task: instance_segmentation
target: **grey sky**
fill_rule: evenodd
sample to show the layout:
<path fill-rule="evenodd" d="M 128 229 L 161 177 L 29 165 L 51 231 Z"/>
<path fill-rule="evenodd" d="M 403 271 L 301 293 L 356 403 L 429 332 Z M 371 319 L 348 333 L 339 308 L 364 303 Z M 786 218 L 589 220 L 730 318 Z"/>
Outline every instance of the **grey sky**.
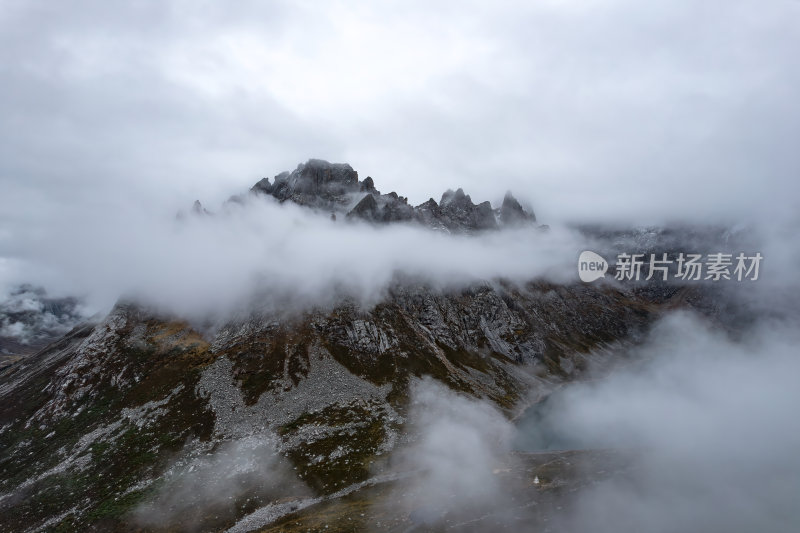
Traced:
<path fill-rule="evenodd" d="M 645 223 L 674 218 L 756 218 L 793 216 L 798 206 L 800 115 L 796 92 L 800 82 L 800 2 L 786 0 L 752 1 L 620 1 L 550 0 L 539 2 L 200 2 L 193 1 L 110 3 L 102 1 L 47 2 L 0 0 L 0 254 L 7 262 L 36 237 L 79 217 L 96 216 L 96 224 L 124 224 L 130 212 L 144 209 L 163 216 L 198 198 L 213 209 L 226 197 L 311 157 L 350 162 L 362 177 L 373 175 L 380 190 L 396 190 L 418 204 L 450 187 L 462 186 L 477 199 L 499 200 L 507 188 L 532 203 L 542 222 L 598 218 Z"/>

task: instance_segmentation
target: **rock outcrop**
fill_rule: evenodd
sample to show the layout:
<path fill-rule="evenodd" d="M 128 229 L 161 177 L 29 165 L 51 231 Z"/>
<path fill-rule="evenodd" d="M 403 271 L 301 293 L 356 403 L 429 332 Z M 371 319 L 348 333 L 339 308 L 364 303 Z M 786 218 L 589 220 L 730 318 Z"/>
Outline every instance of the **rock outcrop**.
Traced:
<path fill-rule="evenodd" d="M 506 225 L 514 225 L 535 222 L 536 218 L 533 212 L 526 212 L 510 191 L 506 193 L 500 209 L 500 221 Z"/>
<path fill-rule="evenodd" d="M 359 182 L 358 173 L 346 164 L 333 164 L 317 159 L 312 159 L 291 172 L 284 172 L 274 177 L 272 182 L 269 178 L 262 179 L 251 188 L 252 193 L 272 196 L 280 202 L 289 201 L 324 212 L 344 214 L 350 220 L 358 219 L 376 224 L 407 222 L 423 225 L 432 229 L 453 233 L 473 233 L 536 222 L 535 215 L 524 210 L 509 192 L 501 207 L 495 209 L 486 201 L 476 205 L 462 189 L 446 191 L 438 204 L 432 199 L 417 206 L 410 205 L 407 198 L 392 192 L 384 195 L 377 189 L 371 176 Z"/>

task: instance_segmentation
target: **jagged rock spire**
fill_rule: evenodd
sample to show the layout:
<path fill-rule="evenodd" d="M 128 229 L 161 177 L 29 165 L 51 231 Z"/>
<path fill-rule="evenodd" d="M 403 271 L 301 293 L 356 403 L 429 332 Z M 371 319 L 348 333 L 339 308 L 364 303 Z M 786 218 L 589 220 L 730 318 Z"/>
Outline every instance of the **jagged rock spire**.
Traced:
<path fill-rule="evenodd" d="M 526 212 L 509 190 L 505 196 L 500 209 L 500 220 L 505 224 L 519 224 L 529 222 L 535 222 L 536 218 L 533 212 Z"/>
<path fill-rule="evenodd" d="M 348 219 L 360 219 L 374 223 L 411 222 L 418 223 L 434 229 L 457 233 L 467 233 L 495 229 L 505 225 L 516 225 L 535 222 L 533 214 L 525 211 L 511 193 L 507 193 L 500 209 L 493 209 L 489 202 L 474 204 L 470 196 L 462 189 L 448 190 L 443 194 L 439 203 L 432 199 L 416 207 L 410 206 L 407 198 L 392 192 L 383 195 L 376 188 L 372 177 L 359 181 L 357 172 L 348 164 L 337 164 L 318 159 L 312 159 L 290 172 L 284 172 L 275 176 L 272 182 L 266 177 L 250 188 L 253 193 L 270 195 L 281 202 L 291 201 L 298 204 L 325 211 L 346 214 Z"/>

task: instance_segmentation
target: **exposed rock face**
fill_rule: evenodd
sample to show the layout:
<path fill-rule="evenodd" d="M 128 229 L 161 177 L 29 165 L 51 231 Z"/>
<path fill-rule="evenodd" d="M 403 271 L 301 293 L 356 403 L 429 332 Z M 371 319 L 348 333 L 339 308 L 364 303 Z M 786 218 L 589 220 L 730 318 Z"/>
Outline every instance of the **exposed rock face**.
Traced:
<path fill-rule="evenodd" d="M 332 211 L 337 211 L 350 204 L 352 200 L 350 195 L 357 193 L 360 189 L 357 172 L 348 164 L 332 164 L 322 160 L 312 159 L 304 164 L 299 165 L 292 173 L 284 172 L 276 176 L 272 184 L 267 177 L 263 179 L 250 188 L 253 192 L 269 194 L 282 202 L 291 201 L 301 205 Z"/>
<path fill-rule="evenodd" d="M 524 223 L 535 222 L 536 219 L 534 214 L 526 212 L 519 203 L 513 196 L 511 192 L 507 192 L 500 209 L 500 219 L 503 224 L 510 225 L 515 225 Z"/>
<path fill-rule="evenodd" d="M 535 222 L 535 217 L 527 212 L 509 195 L 501 208 L 493 209 L 489 201 L 475 205 L 462 189 L 445 192 L 439 205 L 432 199 L 416 207 L 408 205 L 408 199 L 393 192 L 383 194 L 377 190 L 371 177 L 359 182 L 357 173 L 348 164 L 333 164 L 320 160 L 313 159 L 300 165 L 291 173 L 285 172 L 275 177 L 273 183 L 266 177 L 250 188 L 253 193 L 269 195 L 281 202 L 290 201 L 322 211 L 346 214 L 348 219 L 359 219 L 378 224 L 402 222 L 413 222 L 437 230 L 455 233 L 470 233 L 497 229 L 505 225 L 516 225 Z"/>
<path fill-rule="evenodd" d="M 494 213 L 489 202 L 484 202 L 478 205 L 473 204 L 470 196 L 465 194 L 463 190 L 460 188 L 455 191 L 449 190 L 444 193 L 439 204 L 443 222 L 452 229 L 462 227 L 479 230 L 494 229 L 498 227 Z"/>
<path fill-rule="evenodd" d="M 375 188 L 373 179 L 369 176 L 360 184 L 360 192 L 376 193 L 377 192 Z"/>
<path fill-rule="evenodd" d="M 330 498 L 364 484 L 402 437 L 411 380 L 427 375 L 459 391 L 489 400 L 511 413 L 525 394 L 548 381 L 579 375 L 591 352 L 602 353 L 601 347 L 634 341 L 664 308 L 686 300 L 686 289 L 666 288 L 658 295 L 579 285 L 481 283 L 461 290 L 447 290 L 406 282 L 395 286 L 381 303 L 368 309 L 346 301 L 333 308 L 312 310 L 294 316 L 256 315 L 230 321 L 207 339 L 183 322 L 153 314 L 133 304 L 120 304 L 101 324 L 77 329 L 58 343 L 1 373 L 0 385 L 0 529 L 12 530 L 39 525 L 66 523 L 76 529 L 132 530 L 140 525 L 125 513 L 140 502 L 155 498 L 157 486 L 171 486 L 225 443 L 257 442 L 274 446 L 294 479 L 284 486 Z M 224 530 L 251 512 L 287 494 L 266 493 L 243 476 L 231 505 L 194 507 L 164 519 L 160 526 L 198 522 L 204 530 Z"/>
<path fill-rule="evenodd" d="M 366 221 L 375 222 L 381 220 L 381 214 L 377 202 L 372 194 L 366 194 L 359 202 L 347 215 L 349 217 L 356 217 Z"/>

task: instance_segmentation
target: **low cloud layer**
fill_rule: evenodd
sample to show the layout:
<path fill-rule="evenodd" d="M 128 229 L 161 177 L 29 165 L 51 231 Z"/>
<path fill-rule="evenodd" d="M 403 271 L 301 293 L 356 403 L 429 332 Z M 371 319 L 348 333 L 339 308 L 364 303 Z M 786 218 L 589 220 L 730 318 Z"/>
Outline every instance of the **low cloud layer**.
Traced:
<path fill-rule="evenodd" d="M 630 477 L 601 482 L 580 495 L 576 512 L 563 526 L 572 531 L 627 532 L 647 531 L 794 532 L 800 521 L 795 499 L 800 489 L 800 468 L 795 457 L 800 444 L 800 422 L 794 411 L 800 400 L 796 377 L 800 375 L 796 331 L 764 326 L 737 344 L 708 330 L 693 317 L 678 314 L 661 323 L 639 355 L 644 359 L 640 368 L 626 370 L 592 384 L 568 386 L 554 401 L 546 421 L 563 438 L 577 446 L 621 448 L 636 452 L 635 471 Z"/>
<path fill-rule="evenodd" d="M 167 528 L 171 530 L 192 532 L 206 530 L 212 523 L 220 527 L 239 514 L 242 508 L 254 507 L 285 496 L 299 497 L 308 495 L 309 491 L 298 478 L 285 458 L 277 450 L 274 442 L 259 436 L 220 443 L 213 452 L 205 453 L 193 458 L 178 461 L 172 465 L 153 493 L 151 498 L 136 508 L 131 519 L 138 525 L 158 529 Z"/>
<path fill-rule="evenodd" d="M 800 422 L 794 411 L 800 400 L 796 377 L 800 375 L 800 361 L 797 357 L 798 333 L 784 324 L 771 322 L 757 325 L 742 340 L 733 341 L 694 316 L 678 312 L 660 321 L 644 344 L 628 355 L 628 364 L 594 380 L 566 385 L 551 397 L 537 419 L 512 428 L 501 413 L 481 401 L 464 398 L 428 380 L 413 388 L 410 422 L 416 440 L 402 453 L 400 466 L 417 474 L 396 495 L 412 522 L 418 526 L 456 520 L 461 516 L 491 516 L 498 521 L 506 511 L 518 519 L 529 510 L 509 508 L 510 490 L 493 469 L 510 460 L 506 454 L 512 448 L 528 451 L 559 450 L 617 450 L 621 462 L 608 473 L 609 465 L 584 463 L 579 470 L 586 481 L 575 491 L 566 491 L 555 501 L 552 493 L 540 493 L 555 531 L 618 533 L 692 531 L 789 533 L 797 530 L 800 518 L 795 499 L 800 490 L 800 469 L 795 455 L 800 446 Z M 568 473 L 550 470 L 555 479 Z M 567 461 L 582 461 L 578 454 Z"/>
<path fill-rule="evenodd" d="M 257 297 L 259 291 L 276 296 L 291 296 L 296 303 L 324 303 L 335 295 L 347 294 L 368 301 L 376 299 L 399 272 L 435 283 L 457 283 L 500 276 L 523 280 L 546 275 L 558 280 L 573 277 L 575 254 L 581 239 L 571 231 L 555 228 L 545 233 L 532 228 L 486 233 L 479 237 L 457 237 L 406 225 L 379 227 L 341 220 L 334 222 L 329 217 L 295 205 L 281 205 L 268 198 L 248 198 L 246 205 L 230 204 L 214 217 L 192 216 L 178 222 L 172 217 L 157 218 L 146 212 L 131 210 L 127 219 L 97 224 L 90 215 L 64 227 L 55 227 L 47 234 L 34 235 L 19 251 L 34 265 L 58 265 L 60 270 L 50 276 L 51 285 L 70 286 L 78 293 L 88 293 L 96 303 L 108 305 L 122 294 L 186 314 L 225 310 Z"/>
<path fill-rule="evenodd" d="M 51 341 L 67 332 L 86 317 L 79 301 L 73 298 L 49 298 L 44 289 L 22 284 L 6 293 L 0 293 L 0 340 L 12 340 L 23 345 L 33 345 Z M 0 341 L 0 354 L 5 349 Z"/>
<path fill-rule="evenodd" d="M 449 521 L 480 509 L 492 510 L 501 504 L 506 494 L 497 478 L 495 470 L 510 447 L 513 427 L 498 410 L 486 402 L 459 395 L 441 384 L 427 378 L 413 384 L 410 393 L 411 399 L 408 430 L 414 443 L 398 451 L 394 467 L 413 474 L 412 480 L 398 489 L 395 497 L 391 499 L 392 505 L 408 514 L 412 528 L 441 524 L 446 516 Z"/>
<path fill-rule="evenodd" d="M 280 204 L 270 197 L 246 195 L 240 202 L 229 202 L 213 210 L 214 216 L 193 214 L 177 219 L 174 212 L 156 213 L 133 206 L 115 213 L 107 209 L 76 215 L 65 224 L 54 224 L 46 233 L 29 228 L 13 249 L 15 259 L 0 261 L 0 289 L 31 281 L 48 289 L 54 296 L 73 295 L 86 297 L 91 312 L 107 309 L 120 297 L 130 298 L 192 318 L 223 314 L 250 305 L 303 307 L 326 304 L 348 295 L 368 305 L 384 298 L 386 289 L 399 278 L 443 287 L 499 278 L 522 282 L 541 277 L 555 282 L 577 282 L 577 257 L 582 250 L 597 250 L 613 261 L 616 252 L 640 253 L 648 250 L 682 252 L 762 253 L 759 282 L 722 282 L 737 299 L 760 313 L 772 313 L 777 309 L 798 308 L 793 296 L 800 288 L 793 266 L 800 260 L 800 250 L 793 244 L 794 224 L 739 225 L 733 233 L 685 225 L 663 237 L 657 232 L 638 232 L 625 237 L 589 237 L 570 227 L 554 224 L 547 231 L 531 226 L 484 232 L 472 236 L 452 235 L 411 224 L 373 225 L 340 217 L 336 222 L 328 215 L 289 202 Z"/>

